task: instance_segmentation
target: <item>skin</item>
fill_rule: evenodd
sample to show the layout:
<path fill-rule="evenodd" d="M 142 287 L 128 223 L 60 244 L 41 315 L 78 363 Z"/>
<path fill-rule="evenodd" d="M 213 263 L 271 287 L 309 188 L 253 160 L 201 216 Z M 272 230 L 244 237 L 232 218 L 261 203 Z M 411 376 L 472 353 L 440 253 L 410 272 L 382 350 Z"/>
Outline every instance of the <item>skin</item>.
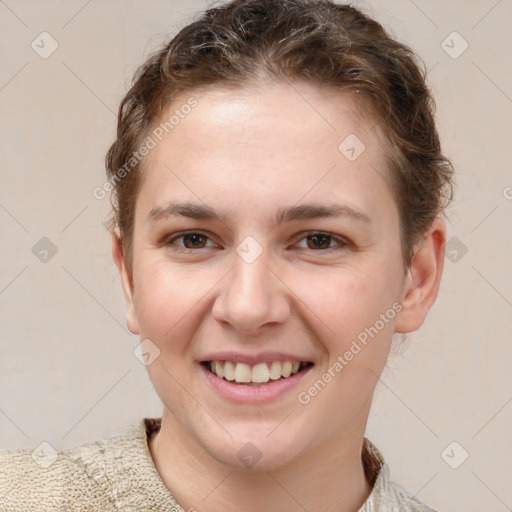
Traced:
<path fill-rule="evenodd" d="M 375 123 L 361 116 L 349 95 L 334 95 L 312 85 L 295 83 L 230 90 L 218 88 L 194 94 L 199 104 L 146 156 L 144 180 L 137 198 L 133 239 L 133 272 L 128 271 L 117 235 L 113 235 L 113 256 L 120 273 L 127 306 L 129 330 L 159 347 L 160 356 L 146 368 L 164 406 L 161 431 L 152 438 L 149 446 L 158 472 L 183 508 L 202 511 L 319 510 L 345 512 L 357 510 L 372 491 L 361 465 L 362 443 L 374 389 L 387 360 L 393 332 L 412 332 L 420 327 L 437 295 L 443 267 L 445 225 L 438 216 L 417 246 L 411 267 L 405 269 L 401 254 L 398 211 L 386 178 L 382 141 Z M 201 378 L 199 362 L 209 351 L 228 350 L 252 354 L 269 350 L 291 352 L 315 364 L 297 388 L 267 404 L 236 404 L 221 397 Z M 396 302 L 402 310 L 305 406 L 296 397 L 319 379 L 365 328 L 373 325 Z M 348 205 L 365 213 L 371 222 L 362 222 L 349 217 L 306 219 L 275 225 L 271 217 L 281 208 L 307 203 Z M 154 222 L 146 220 L 150 210 L 173 200 L 205 204 L 227 214 L 223 221 L 170 217 Z M 349 161 L 337 148 L 349 134 L 355 134 L 367 147 L 355 161 Z M 248 235 L 257 240 L 264 252 L 253 262 L 247 264 L 235 250 Z M 263 454 L 255 466 L 246 468 L 236 454 L 249 441 Z M 306 231 L 319 231 L 347 241 L 348 245 L 339 245 L 336 239 L 322 239 L 328 249 L 318 248 Z M 196 230 L 207 237 L 193 243 L 177 235 L 184 230 Z M 188 96 L 173 104 L 171 110 L 187 101 Z"/>

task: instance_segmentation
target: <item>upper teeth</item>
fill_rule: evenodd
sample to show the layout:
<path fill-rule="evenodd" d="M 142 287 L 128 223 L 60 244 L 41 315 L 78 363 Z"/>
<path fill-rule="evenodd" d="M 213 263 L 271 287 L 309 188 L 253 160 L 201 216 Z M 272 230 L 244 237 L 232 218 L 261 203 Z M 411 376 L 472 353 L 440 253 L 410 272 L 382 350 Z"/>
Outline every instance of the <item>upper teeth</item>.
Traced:
<path fill-rule="evenodd" d="M 229 381 L 234 381 L 240 383 L 267 383 L 269 379 L 276 380 L 282 377 L 287 377 L 298 372 L 302 362 L 297 361 L 293 362 L 289 361 L 275 361 L 268 364 L 264 362 L 256 364 L 252 366 L 244 363 L 227 361 L 211 361 L 209 368 L 216 375 Z"/>

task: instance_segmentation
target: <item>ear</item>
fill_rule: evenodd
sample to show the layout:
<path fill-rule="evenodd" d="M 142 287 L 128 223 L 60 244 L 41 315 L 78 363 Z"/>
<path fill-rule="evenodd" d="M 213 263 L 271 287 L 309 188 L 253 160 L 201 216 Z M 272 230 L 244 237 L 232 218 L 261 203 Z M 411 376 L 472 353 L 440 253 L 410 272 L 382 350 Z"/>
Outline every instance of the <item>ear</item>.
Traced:
<path fill-rule="evenodd" d="M 420 328 L 437 296 L 443 269 L 446 237 L 446 230 L 444 222 L 440 217 L 436 217 L 431 226 L 422 239 L 416 246 L 413 258 L 405 279 L 401 303 L 403 308 L 396 317 L 395 332 L 402 333 L 412 332 Z"/>
<path fill-rule="evenodd" d="M 118 269 L 121 280 L 124 295 L 126 304 L 127 314 L 126 320 L 128 328 L 133 334 L 139 334 L 139 328 L 138 321 L 133 301 L 133 281 L 131 273 L 128 270 L 124 261 L 122 244 L 119 236 L 116 232 L 112 232 L 112 253 L 113 259 Z"/>

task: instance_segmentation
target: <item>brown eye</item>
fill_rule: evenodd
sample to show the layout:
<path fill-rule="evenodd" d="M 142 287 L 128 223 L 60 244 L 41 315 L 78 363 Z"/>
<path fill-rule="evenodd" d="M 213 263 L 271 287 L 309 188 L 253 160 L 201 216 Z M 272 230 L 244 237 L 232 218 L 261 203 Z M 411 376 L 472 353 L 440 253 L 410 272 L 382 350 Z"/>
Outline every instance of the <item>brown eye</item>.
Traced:
<path fill-rule="evenodd" d="M 320 235 L 312 235 L 307 237 L 308 241 L 308 246 L 311 249 L 325 249 L 329 248 L 332 237 L 328 235 L 318 234 Z"/>
<path fill-rule="evenodd" d="M 188 250 L 201 249 L 210 247 L 214 245 L 211 241 L 208 236 L 198 232 L 189 232 L 177 235 L 169 239 L 164 244 L 168 246 L 171 246 L 177 250 Z"/>
<path fill-rule="evenodd" d="M 341 238 L 325 233 L 314 232 L 306 235 L 297 245 L 298 247 L 306 249 L 319 250 L 328 250 L 330 249 L 337 250 L 345 248 L 348 244 L 348 242 Z M 306 241 L 304 247 L 303 241 Z"/>
<path fill-rule="evenodd" d="M 201 234 L 195 233 L 190 234 L 186 234 L 182 236 L 184 243 L 185 247 L 190 248 L 204 248 L 207 238 L 207 237 Z"/>

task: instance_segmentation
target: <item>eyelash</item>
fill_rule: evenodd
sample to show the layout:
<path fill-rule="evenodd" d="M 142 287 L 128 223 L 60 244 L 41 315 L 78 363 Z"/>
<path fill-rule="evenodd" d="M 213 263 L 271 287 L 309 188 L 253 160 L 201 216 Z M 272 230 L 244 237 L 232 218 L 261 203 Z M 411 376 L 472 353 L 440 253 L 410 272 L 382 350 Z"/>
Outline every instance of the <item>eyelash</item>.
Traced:
<path fill-rule="evenodd" d="M 349 242 L 341 237 L 337 237 L 329 233 L 316 231 L 305 232 L 303 237 L 298 242 L 313 236 L 320 236 L 327 237 L 338 244 L 338 247 L 329 247 L 325 249 L 317 249 L 301 248 L 304 249 L 308 249 L 315 252 L 322 252 L 342 250 L 349 246 Z M 201 247 L 197 249 L 188 248 L 179 246 L 173 243 L 176 240 L 184 237 L 188 235 L 199 235 L 206 238 L 211 241 L 209 236 L 199 231 L 187 231 L 175 235 L 171 238 L 167 239 L 164 243 L 165 246 L 175 246 L 176 250 L 183 252 L 197 251 L 202 249 L 206 249 L 209 247 Z"/>

